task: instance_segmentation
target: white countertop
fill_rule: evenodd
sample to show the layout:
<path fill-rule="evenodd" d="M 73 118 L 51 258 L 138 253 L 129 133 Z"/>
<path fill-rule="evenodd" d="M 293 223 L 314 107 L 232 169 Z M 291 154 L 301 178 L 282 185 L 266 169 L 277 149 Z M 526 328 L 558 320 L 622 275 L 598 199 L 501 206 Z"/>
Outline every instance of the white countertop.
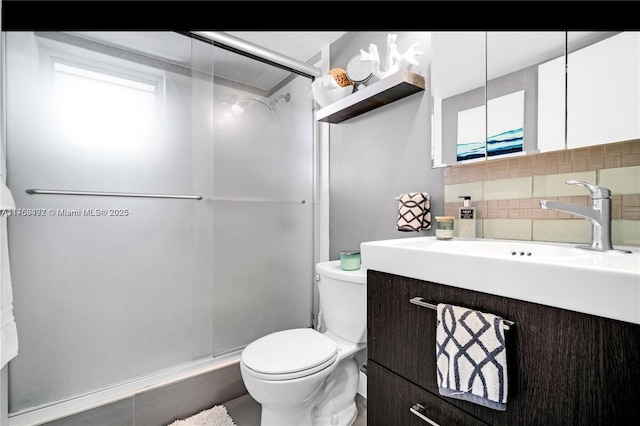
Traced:
<path fill-rule="evenodd" d="M 527 241 L 455 238 L 448 241 L 438 240 L 434 237 L 417 237 L 366 242 L 361 244 L 362 267 L 369 269 L 516 299 L 633 323 L 640 324 L 640 251 L 636 246 L 630 254 L 594 251 L 577 248 L 572 244 Z"/>

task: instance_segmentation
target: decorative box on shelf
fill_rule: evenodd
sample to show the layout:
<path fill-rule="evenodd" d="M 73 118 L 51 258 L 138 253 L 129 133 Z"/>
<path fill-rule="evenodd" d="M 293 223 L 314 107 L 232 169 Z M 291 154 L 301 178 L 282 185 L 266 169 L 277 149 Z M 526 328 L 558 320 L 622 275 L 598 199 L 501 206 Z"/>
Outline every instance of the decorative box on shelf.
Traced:
<path fill-rule="evenodd" d="M 316 112 L 316 120 L 321 122 L 334 123 L 339 123 L 418 92 L 425 90 L 425 78 L 421 75 L 405 69 L 360 89 L 345 98 L 335 102 L 317 111 Z"/>

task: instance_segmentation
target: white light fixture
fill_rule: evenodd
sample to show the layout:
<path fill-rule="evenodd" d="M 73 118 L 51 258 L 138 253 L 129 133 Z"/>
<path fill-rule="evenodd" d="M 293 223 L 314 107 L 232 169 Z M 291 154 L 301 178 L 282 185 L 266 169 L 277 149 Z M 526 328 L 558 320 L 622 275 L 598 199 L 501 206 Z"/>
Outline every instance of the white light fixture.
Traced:
<path fill-rule="evenodd" d="M 259 97 L 252 96 L 245 98 L 238 98 L 235 94 L 227 101 L 221 102 L 221 106 L 229 106 L 230 111 L 236 116 L 241 116 L 244 112 L 246 107 L 250 106 L 251 103 L 260 103 L 267 107 L 270 110 L 276 112 L 275 105 L 283 98 L 286 102 L 290 102 L 290 93 L 286 93 L 286 94 L 275 97 L 272 101 L 268 102 L 266 100 Z"/>
<path fill-rule="evenodd" d="M 237 103 L 233 103 L 231 106 L 231 110 L 234 115 L 239 116 L 243 114 L 244 112 L 244 108 L 240 105 Z"/>

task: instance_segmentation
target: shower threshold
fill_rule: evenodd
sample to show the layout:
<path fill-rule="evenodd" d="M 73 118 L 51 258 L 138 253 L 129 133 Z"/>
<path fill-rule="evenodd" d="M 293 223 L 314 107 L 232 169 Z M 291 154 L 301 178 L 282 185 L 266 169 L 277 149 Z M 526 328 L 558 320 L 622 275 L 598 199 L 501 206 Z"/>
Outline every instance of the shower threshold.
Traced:
<path fill-rule="evenodd" d="M 9 414 L 8 426 L 38 425 L 73 415 L 142 393 L 215 370 L 239 362 L 242 349 L 238 349 L 221 355 L 207 357 L 159 371 L 91 392 L 48 404 Z"/>

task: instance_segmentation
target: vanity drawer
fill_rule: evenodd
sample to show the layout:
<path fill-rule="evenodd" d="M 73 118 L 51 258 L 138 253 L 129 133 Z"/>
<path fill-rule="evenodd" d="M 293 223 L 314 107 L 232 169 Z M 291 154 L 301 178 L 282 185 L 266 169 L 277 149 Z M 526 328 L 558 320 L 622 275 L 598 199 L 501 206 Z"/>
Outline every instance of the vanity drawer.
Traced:
<path fill-rule="evenodd" d="M 498 426 L 529 425 L 624 426 L 637 423 L 640 413 L 637 397 L 640 392 L 640 363 L 636 362 L 640 349 L 640 325 L 623 322 L 557 308 L 380 272 L 369 269 L 367 274 L 368 320 L 368 358 L 371 365 L 376 364 L 416 385 L 436 399 L 488 424 Z M 505 335 L 507 349 L 508 395 L 506 411 L 498 411 L 469 402 L 440 396 L 437 386 L 435 359 L 436 311 L 413 304 L 409 300 L 419 296 L 431 304 L 448 303 L 499 315 L 516 323 Z M 369 405 L 386 404 L 384 389 L 375 389 L 377 381 L 368 377 Z"/>
<path fill-rule="evenodd" d="M 432 426 L 436 424 L 440 426 L 479 426 L 487 424 L 449 403 L 439 398 L 373 362 L 369 362 L 367 369 L 367 381 L 368 385 L 367 394 L 367 426 L 388 426 L 392 425 L 415 426 Z M 411 412 L 412 407 L 418 414 Z M 429 423 L 428 419 L 434 423 Z"/>
<path fill-rule="evenodd" d="M 394 372 L 434 394 L 438 395 L 435 348 L 437 319 L 437 312 L 433 309 L 416 305 L 409 301 L 416 297 L 420 297 L 431 304 L 449 303 L 499 315 L 517 322 L 520 318 L 509 307 L 510 300 L 486 294 L 409 278 L 391 275 L 369 270 L 368 275 L 368 357 Z M 518 331 L 515 327 L 506 336 L 508 374 L 510 382 L 517 377 L 519 364 L 517 359 Z M 472 403 L 455 401 L 454 404 L 464 407 Z M 515 383 L 509 389 L 510 395 L 517 393 Z M 488 412 L 494 411 L 483 407 Z"/>
<path fill-rule="evenodd" d="M 433 393 L 438 393 L 436 377 L 435 348 L 436 312 L 430 309 L 411 304 L 409 300 L 417 295 L 428 299 L 427 287 L 423 282 L 410 279 L 396 278 L 392 281 L 390 276 L 369 271 L 368 286 L 368 357 L 385 367 Z M 375 274 L 377 278 L 372 283 L 371 274 Z"/>

